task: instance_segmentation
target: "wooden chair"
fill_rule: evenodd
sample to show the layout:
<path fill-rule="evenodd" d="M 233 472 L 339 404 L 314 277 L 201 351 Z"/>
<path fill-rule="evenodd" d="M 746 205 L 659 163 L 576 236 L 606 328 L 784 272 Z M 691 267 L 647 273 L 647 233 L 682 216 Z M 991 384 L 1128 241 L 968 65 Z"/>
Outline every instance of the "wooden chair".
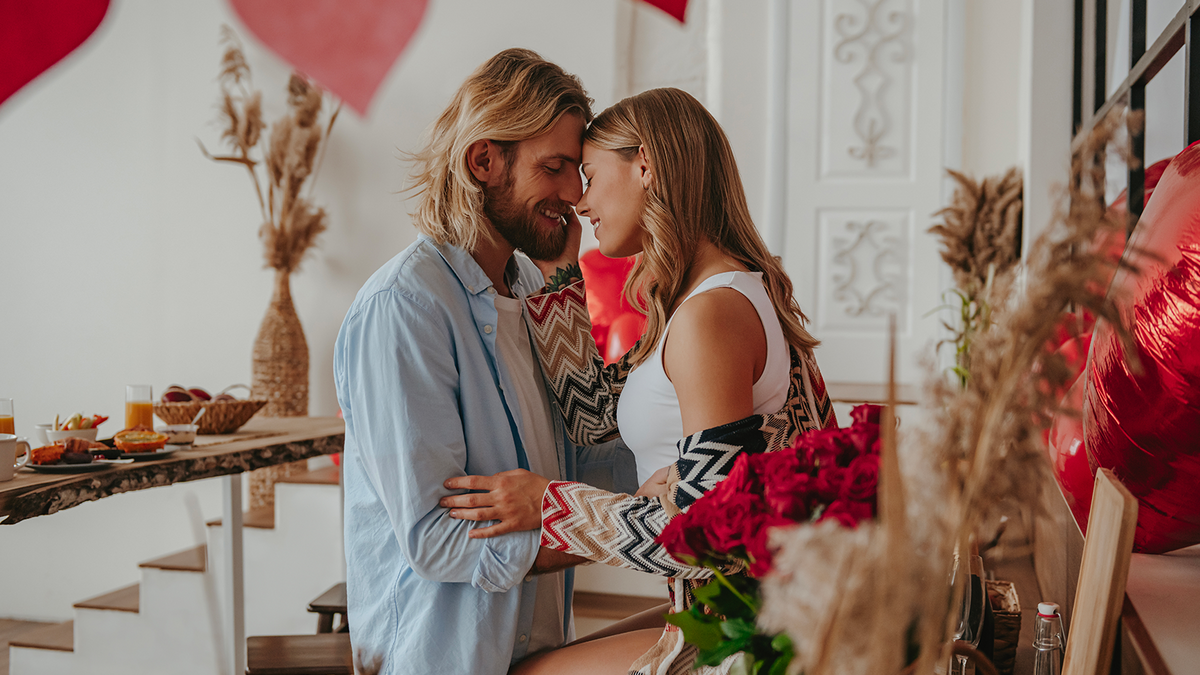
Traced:
<path fill-rule="evenodd" d="M 347 618 L 347 605 L 346 586 L 345 582 L 339 582 L 308 604 L 308 612 L 318 613 L 317 633 L 347 633 L 349 629 Z M 336 631 L 332 628 L 335 615 L 339 615 L 341 619 Z"/>
<path fill-rule="evenodd" d="M 1109 671 L 1118 629 L 1118 619 L 1122 610 L 1138 512 L 1138 501 L 1107 468 L 1097 472 L 1084 546 L 1062 675 L 1106 675 Z"/>

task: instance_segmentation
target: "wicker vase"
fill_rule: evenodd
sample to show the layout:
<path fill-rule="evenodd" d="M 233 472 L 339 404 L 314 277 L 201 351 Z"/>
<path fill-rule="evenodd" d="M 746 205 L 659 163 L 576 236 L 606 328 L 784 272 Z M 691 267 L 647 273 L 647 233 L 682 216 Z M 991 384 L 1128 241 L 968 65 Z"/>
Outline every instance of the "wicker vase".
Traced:
<path fill-rule="evenodd" d="M 266 399 L 267 403 L 260 414 L 267 417 L 291 417 L 308 415 L 309 364 L 307 343 L 290 295 L 290 273 L 276 269 L 273 295 L 255 341 L 253 351 L 252 397 Z M 250 474 L 250 508 L 271 507 L 274 501 L 274 484 L 278 479 L 291 474 L 293 465 L 278 465 L 257 470 Z"/>

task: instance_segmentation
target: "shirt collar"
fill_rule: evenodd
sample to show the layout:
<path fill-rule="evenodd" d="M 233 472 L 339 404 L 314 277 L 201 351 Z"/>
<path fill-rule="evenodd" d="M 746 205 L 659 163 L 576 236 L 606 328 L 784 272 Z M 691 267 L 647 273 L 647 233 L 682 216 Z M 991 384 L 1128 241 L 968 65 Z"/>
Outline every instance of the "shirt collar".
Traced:
<path fill-rule="evenodd" d="M 437 242 L 423 233 L 420 237 L 427 240 L 439 253 L 450 267 L 464 288 L 473 296 L 484 292 L 493 285 L 490 279 L 470 253 L 459 247 Z M 508 261 L 505 273 L 505 278 L 510 288 L 520 295 L 524 295 L 526 291 L 521 281 L 520 269 L 514 253 Z"/>

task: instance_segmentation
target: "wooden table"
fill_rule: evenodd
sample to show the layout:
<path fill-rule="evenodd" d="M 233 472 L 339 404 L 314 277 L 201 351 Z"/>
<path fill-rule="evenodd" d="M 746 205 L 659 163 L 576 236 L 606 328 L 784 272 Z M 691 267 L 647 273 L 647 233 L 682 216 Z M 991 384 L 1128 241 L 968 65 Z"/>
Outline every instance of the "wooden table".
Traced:
<path fill-rule="evenodd" d="M 116 494 L 214 477 L 224 477 L 223 521 L 224 561 L 230 572 L 224 589 L 230 610 L 225 626 L 229 673 L 243 673 L 246 669 L 242 538 L 243 520 L 241 474 L 255 469 L 340 452 L 344 445 L 344 422 L 337 418 L 305 418 L 254 418 L 234 434 L 198 437 L 193 448 L 179 451 L 160 459 L 139 461 L 81 474 L 51 474 L 22 469 L 14 480 L 0 484 L 0 523 L 10 524 L 59 511 Z"/>

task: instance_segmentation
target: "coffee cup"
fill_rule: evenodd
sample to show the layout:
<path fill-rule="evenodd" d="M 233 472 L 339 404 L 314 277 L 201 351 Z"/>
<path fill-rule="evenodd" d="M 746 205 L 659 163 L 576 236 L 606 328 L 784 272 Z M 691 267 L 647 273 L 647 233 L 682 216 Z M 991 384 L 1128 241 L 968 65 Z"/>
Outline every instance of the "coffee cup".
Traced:
<path fill-rule="evenodd" d="M 0 434 L 0 482 L 13 480 L 15 476 L 15 469 L 25 465 L 29 461 L 31 446 L 25 439 L 11 434 Z M 16 459 L 18 448 L 24 446 L 24 455 L 19 463 Z"/>
<path fill-rule="evenodd" d="M 53 430 L 53 424 L 46 423 L 48 424 L 39 424 L 35 425 L 35 439 L 38 443 L 38 447 L 39 447 L 51 444 L 47 437 L 47 432 Z"/>

